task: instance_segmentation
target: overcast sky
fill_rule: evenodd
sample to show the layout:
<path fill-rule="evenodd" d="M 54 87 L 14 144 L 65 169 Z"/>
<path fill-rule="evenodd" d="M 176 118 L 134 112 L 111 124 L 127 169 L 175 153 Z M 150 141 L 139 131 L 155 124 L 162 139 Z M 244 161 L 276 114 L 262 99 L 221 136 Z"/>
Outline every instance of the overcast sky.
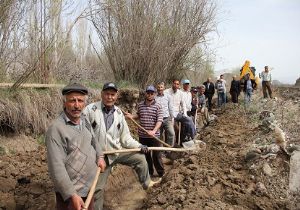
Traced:
<path fill-rule="evenodd" d="M 216 63 L 215 68 L 217 71 L 235 68 L 243 65 L 246 60 L 250 60 L 251 66 L 255 66 L 258 72 L 262 71 L 264 66 L 269 65 L 272 69 L 273 79 L 277 79 L 283 82 L 293 84 L 300 75 L 300 0 L 222 0 L 218 0 L 218 27 L 219 35 L 213 39 L 213 47 L 216 51 Z"/>

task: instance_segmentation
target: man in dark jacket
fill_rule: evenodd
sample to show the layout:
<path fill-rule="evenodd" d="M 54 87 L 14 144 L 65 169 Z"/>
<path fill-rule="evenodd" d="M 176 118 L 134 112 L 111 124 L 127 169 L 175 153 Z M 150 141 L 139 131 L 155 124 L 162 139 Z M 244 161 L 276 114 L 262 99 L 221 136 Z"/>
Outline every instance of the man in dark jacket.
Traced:
<path fill-rule="evenodd" d="M 233 76 L 233 81 L 232 79 L 230 90 L 231 98 L 233 103 L 238 103 L 238 98 L 241 90 L 240 85 L 239 79 L 238 81 L 236 77 L 237 76 Z"/>
<path fill-rule="evenodd" d="M 203 84 L 205 87 L 205 92 L 204 94 L 205 96 L 208 100 L 208 110 L 211 111 L 212 105 L 212 99 L 215 92 L 215 88 L 214 84 L 211 80 L 211 78 L 208 78 L 206 82 L 203 83 Z"/>

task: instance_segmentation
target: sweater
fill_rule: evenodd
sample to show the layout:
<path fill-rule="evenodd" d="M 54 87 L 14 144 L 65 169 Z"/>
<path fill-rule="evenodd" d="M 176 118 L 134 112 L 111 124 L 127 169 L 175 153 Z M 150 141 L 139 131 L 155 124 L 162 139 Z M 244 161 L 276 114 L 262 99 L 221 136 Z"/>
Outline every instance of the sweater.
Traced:
<path fill-rule="evenodd" d="M 100 146 L 101 150 L 106 151 L 122 149 L 127 148 L 138 148 L 142 145 L 139 142 L 132 138 L 127 123 L 123 114 L 121 110 L 116 106 L 113 107 L 115 108 L 114 115 L 114 120 L 109 129 L 107 131 L 105 124 L 103 110 L 102 112 L 103 105 L 101 101 L 89 104 L 84 110 L 83 112 L 91 123 L 95 136 L 97 142 Z M 119 154 L 114 154 L 112 155 L 107 155 L 110 164 L 117 158 Z"/>
<path fill-rule="evenodd" d="M 90 125 L 83 117 L 81 120 L 81 124 L 79 128 L 75 124 L 70 123 L 64 112 L 51 124 L 46 133 L 46 140 L 48 167 L 50 176 L 54 184 L 55 191 L 60 193 L 64 200 L 70 198 L 73 194 L 77 194 L 82 197 L 86 197 L 96 174 L 98 157 L 102 154 L 98 144 L 96 144 Z"/>

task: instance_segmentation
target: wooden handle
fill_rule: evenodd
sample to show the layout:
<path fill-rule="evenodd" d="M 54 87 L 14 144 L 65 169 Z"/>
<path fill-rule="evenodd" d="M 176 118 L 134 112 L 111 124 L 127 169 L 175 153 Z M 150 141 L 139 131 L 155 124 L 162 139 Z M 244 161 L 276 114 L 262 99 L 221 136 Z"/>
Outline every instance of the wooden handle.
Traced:
<path fill-rule="evenodd" d="M 101 171 L 101 169 L 99 166 L 97 169 L 96 175 L 94 179 L 91 187 L 86 200 L 84 204 L 84 208 L 83 206 L 82 210 L 87 210 L 91 201 L 91 200 L 93 197 L 95 190 L 96 185 L 98 181 L 99 176 Z"/>
<path fill-rule="evenodd" d="M 180 152 L 184 152 L 197 149 L 196 147 L 186 148 L 174 148 L 158 147 L 148 147 L 148 150 L 151 151 L 167 151 Z M 104 151 L 103 153 L 106 155 L 120 153 L 126 153 L 135 152 L 139 152 L 142 150 L 139 148 L 135 148 L 131 149 L 124 149 L 116 150 Z"/>
<path fill-rule="evenodd" d="M 152 136 L 154 139 L 161 143 L 165 146 L 168 147 L 173 147 L 168 144 L 162 141 L 158 138 L 156 136 Z M 144 128 L 133 119 L 131 118 L 128 119 L 133 120 L 131 121 L 141 129 L 147 133 L 147 130 Z M 125 113 L 123 109 L 122 111 L 124 113 Z"/>
<path fill-rule="evenodd" d="M 181 142 L 180 138 L 182 137 L 180 137 L 181 133 L 181 122 L 177 123 L 179 124 L 178 127 L 178 144 L 179 146 Z"/>

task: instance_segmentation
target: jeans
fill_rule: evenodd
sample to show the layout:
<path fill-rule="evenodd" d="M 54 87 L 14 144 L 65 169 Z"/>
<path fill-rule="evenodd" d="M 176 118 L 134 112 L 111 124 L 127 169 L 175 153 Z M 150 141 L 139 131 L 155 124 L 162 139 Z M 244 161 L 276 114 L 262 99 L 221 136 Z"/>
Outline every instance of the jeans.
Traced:
<path fill-rule="evenodd" d="M 195 135 L 196 135 L 196 131 L 194 123 L 192 119 L 192 118 L 185 116 L 180 113 L 176 116 L 175 120 L 182 123 L 182 129 L 183 127 L 181 134 L 182 134 L 181 138 L 182 140 L 189 139 L 189 138 L 194 139 Z"/>
<path fill-rule="evenodd" d="M 219 92 L 218 95 L 218 107 L 221 107 L 223 104 L 225 107 L 226 99 L 226 93 L 224 92 Z"/>
<path fill-rule="evenodd" d="M 247 89 L 245 93 L 245 105 L 249 104 L 251 100 L 252 93 L 252 89 Z"/>

